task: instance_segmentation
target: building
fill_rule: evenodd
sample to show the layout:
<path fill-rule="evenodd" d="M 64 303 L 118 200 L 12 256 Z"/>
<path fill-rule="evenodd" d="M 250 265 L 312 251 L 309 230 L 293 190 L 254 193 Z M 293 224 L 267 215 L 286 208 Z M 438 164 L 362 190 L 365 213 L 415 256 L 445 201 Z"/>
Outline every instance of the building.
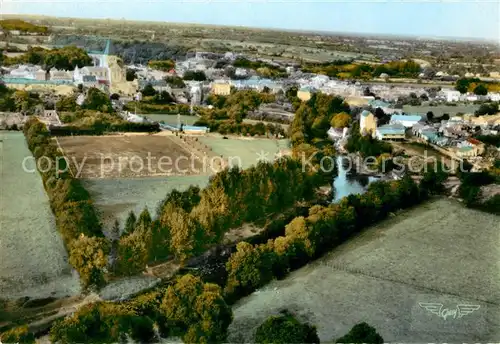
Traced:
<path fill-rule="evenodd" d="M 460 100 L 461 95 L 459 91 L 453 90 L 442 90 L 443 94 L 447 102 L 456 102 Z"/>
<path fill-rule="evenodd" d="M 390 124 L 388 125 L 384 125 L 377 128 L 376 129 L 375 133 L 375 137 L 380 140 L 404 140 L 405 138 L 405 128 L 403 125 L 399 124 Z"/>
<path fill-rule="evenodd" d="M 313 91 L 313 88 L 309 87 L 305 86 L 307 87 L 303 87 L 298 90 L 297 95 L 298 98 L 303 101 L 307 101 L 311 99 Z"/>
<path fill-rule="evenodd" d="M 47 75 L 46 71 L 40 68 L 40 69 L 35 72 L 34 77 L 35 75 L 35 80 L 43 81 L 47 80 Z"/>
<path fill-rule="evenodd" d="M 73 73 L 69 71 L 61 70 L 55 69 L 57 68 L 52 68 L 49 72 L 50 80 L 56 80 L 73 81 Z"/>
<path fill-rule="evenodd" d="M 83 76 L 93 76 L 99 81 L 103 80 L 108 81 L 109 79 L 109 69 L 106 67 L 84 67 L 80 69 L 75 69 L 74 73 L 74 77 L 75 83 L 83 83 Z"/>
<path fill-rule="evenodd" d="M 82 84 L 86 87 L 97 87 L 98 83 L 98 82 L 95 76 L 88 75 L 84 75 L 82 79 Z"/>
<path fill-rule="evenodd" d="M 463 141 L 456 146 L 459 148 L 465 147 L 469 147 L 472 149 L 472 153 L 468 153 L 470 154 L 474 154 L 471 156 L 478 156 L 484 154 L 485 150 L 485 144 L 478 140 L 473 138 L 468 138 L 467 140 Z M 470 151 L 468 150 L 464 150 L 468 152 Z"/>
<path fill-rule="evenodd" d="M 347 127 L 345 128 L 336 128 L 330 127 L 330 128 L 327 132 L 328 137 L 333 141 L 337 141 L 342 139 L 346 137 L 347 134 L 349 129 Z"/>
<path fill-rule="evenodd" d="M 402 125 L 406 128 L 410 128 L 412 127 L 419 122 L 423 120 L 423 116 L 419 115 L 407 115 L 393 114 L 390 120 L 390 124 L 398 124 Z"/>
<path fill-rule="evenodd" d="M 361 113 L 360 118 L 360 133 L 363 135 L 369 135 L 367 134 L 374 136 L 376 132 L 377 126 L 377 118 L 370 112 L 366 110 L 365 110 Z"/>
<path fill-rule="evenodd" d="M 21 65 L 16 68 L 11 70 L 8 76 L 9 78 L 13 78 L 18 79 L 16 78 L 23 79 L 31 79 L 35 80 L 35 74 L 39 69 L 39 67 L 33 66 Z"/>
<path fill-rule="evenodd" d="M 212 83 L 211 90 L 215 95 L 219 95 L 226 96 L 230 95 L 231 91 L 231 85 L 229 82 L 225 81 L 216 81 Z"/>

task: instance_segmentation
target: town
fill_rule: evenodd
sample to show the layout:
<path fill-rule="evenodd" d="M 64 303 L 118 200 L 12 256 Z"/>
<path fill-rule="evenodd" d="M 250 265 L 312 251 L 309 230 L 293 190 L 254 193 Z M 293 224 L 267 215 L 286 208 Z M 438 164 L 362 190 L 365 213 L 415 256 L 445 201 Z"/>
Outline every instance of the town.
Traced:
<path fill-rule="evenodd" d="M 2 173 L 0 263 L 0 342 L 164 342 L 172 339 L 180 342 L 335 343 L 365 343 L 478 340 L 491 341 L 499 337 L 496 271 L 500 205 L 500 49 L 490 43 L 321 35 L 317 33 L 230 31 L 241 44 L 213 41 L 220 34 L 219 27 L 189 28 L 138 22 L 116 33 L 119 22 L 14 16 L 0 21 L 0 152 Z M 165 31 L 176 44 L 196 42 L 189 48 L 163 43 Z M 212 45 L 204 46 L 189 35 L 205 37 Z"/>

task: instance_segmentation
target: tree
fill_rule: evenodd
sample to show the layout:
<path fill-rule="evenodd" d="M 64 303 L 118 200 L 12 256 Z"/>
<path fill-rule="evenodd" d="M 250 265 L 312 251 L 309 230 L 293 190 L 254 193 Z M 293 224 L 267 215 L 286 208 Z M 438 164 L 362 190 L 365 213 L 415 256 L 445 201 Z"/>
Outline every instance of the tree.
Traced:
<path fill-rule="evenodd" d="M 16 327 L 0 334 L 0 342 L 5 343 L 24 343 L 28 344 L 35 343 L 35 338 L 33 333 L 29 332 L 28 326 L 24 326 Z"/>
<path fill-rule="evenodd" d="M 432 121 L 434 117 L 434 115 L 432 111 L 428 111 L 426 115 L 427 116 L 427 120 L 430 122 L 432 122 Z"/>
<path fill-rule="evenodd" d="M 108 262 L 107 259 L 109 251 L 109 246 L 107 241 L 103 238 L 93 237 L 89 237 L 82 235 L 79 239 L 75 240 L 71 245 L 69 257 L 69 262 L 78 272 L 80 276 L 80 279 L 84 287 L 95 286 L 102 286 L 105 281 L 105 271 Z"/>
<path fill-rule="evenodd" d="M 347 334 L 340 338 L 335 341 L 335 343 L 364 344 L 383 344 L 384 342 L 383 338 L 377 333 L 376 329 L 364 322 L 363 322 L 354 326 Z"/>
<path fill-rule="evenodd" d="M 157 92 L 152 85 L 148 83 L 141 92 L 143 96 L 154 96 L 158 93 Z"/>
<path fill-rule="evenodd" d="M 116 93 L 112 93 L 114 94 L 111 94 L 110 99 L 113 100 L 118 100 L 120 99 L 120 95 Z"/>
<path fill-rule="evenodd" d="M 271 316 L 258 327 L 255 336 L 255 342 L 265 344 L 278 344 L 301 343 L 320 343 L 316 328 L 306 323 L 301 323 L 292 315 L 285 310 L 281 316 Z"/>
<path fill-rule="evenodd" d="M 110 113 L 114 111 L 110 100 L 108 96 L 103 92 L 96 88 L 91 87 L 88 92 L 84 102 L 83 101 L 82 107 L 86 109 L 93 110 Z"/>
<path fill-rule="evenodd" d="M 446 113 L 444 114 L 440 117 L 441 120 L 445 120 L 445 121 L 450 119 L 450 118 L 449 114 Z"/>
<path fill-rule="evenodd" d="M 132 69 L 127 69 L 126 72 L 126 81 L 130 81 L 128 82 L 134 81 L 137 77 L 136 71 Z"/>
<path fill-rule="evenodd" d="M 487 95 L 488 91 L 487 87 L 483 84 L 480 84 L 476 86 L 473 91 L 474 93 L 474 94 L 478 95 L 483 96 Z"/>
<path fill-rule="evenodd" d="M 119 274 L 129 276 L 131 276 L 144 271 L 149 255 L 149 246 L 150 240 L 148 240 L 148 234 L 141 231 L 135 231 L 121 238 L 118 245 L 118 250 L 116 268 Z"/>
<path fill-rule="evenodd" d="M 132 233 L 135 229 L 137 219 L 133 211 L 131 210 L 128 215 L 125 226 L 123 234 L 127 234 Z"/>
<path fill-rule="evenodd" d="M 189 70 L 184 73 L 183 78 L 185 80 L 204 81 L 206 80 L 206 76 L 204 72 L 202 71 L 191 71 Z"/>
<path fill-rule="evenodd" d="M 352 118 L 350 115 L 344 112 L 342 112 L 333 116 L 331 123 L 331 126 L 335 128 L 342 128 L 347 127 L 350 125 Z"/>

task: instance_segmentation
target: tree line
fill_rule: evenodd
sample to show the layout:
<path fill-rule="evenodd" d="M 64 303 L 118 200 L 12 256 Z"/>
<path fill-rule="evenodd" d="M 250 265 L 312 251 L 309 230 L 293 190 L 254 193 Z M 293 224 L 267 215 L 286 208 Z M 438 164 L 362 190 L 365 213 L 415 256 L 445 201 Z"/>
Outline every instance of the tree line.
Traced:
<path fill-rule="evenodd" d="M 48 33 L 48 27 L 44 26 L 35 25 L 31 23 L 18 19 L 5 19 L 0 21 L 0 27 L 4 30 L 16 30 L 20 31 L 24 33 L 35 33 L 44 35 Z"/>
<path fill-rule="evenodd" d="M 457 174 L 460 179 L 459 195 L 468 207 L 474 208 L 495 214 L 500 214 L 500 194 L 497 194 L 488 199 L 483 200 L 484 196 L 481 187 L 490 184 L 500 184 L 500 159 L 497 159 L 490 171 L 473 172 L 471 171 L 473 166 L 467 161 L 463 164 L 463 171 L 458 171 Z"/>
<path fill-rule="evenodd" d="M 208 248 L 220 243 L 226 232 L 243 224 L 258 221 L 294 206 L 296 202 L 314 198 L 316 189 L 323 182 L 309 169 L 303 170 L 300 162 L 290 158 L 283 158 L 271 163 L 261 163 L 244 171 L 237 168 L 227 169 L 213 176 L 205 190 L 193 187 L 184 192 L 173 191 L 160 204 L 156 212 L 157 216 L 154 221 L 146 208 L 137 218 L 132 212 L 128 218 L 121 236 L 116 242 L 117 259 L 114 270 L 117 275 L 132 275 L 144 270 L 146 264 L 171 257 L 183 263 L 189 258 L 205 252 Z"/>
<path fill-rule="evenodd" d="M 22 55 L 14 57 L 4 57 L 3 63 L 4 65 L 27 64 L 41 65 L 43 69 L 47 71 L 53 68 L 64 70 L 73 70 L 77 67 L 82 68 L 82 67 L 92 65 L 92 60 L 86 51 L 75 46 L 67 46 L 62 48 L 57 48 L 49 50 L 39 47 L 30 47 L 26 53 Z"/>
<path fill-rule="evenodd" d="M 67 169 L 63 154 L 59 151 L 44 124 L 32 117 L 25 123 L 23 128 L 28 146 L 33 155 L 44 171 L 39 171 L 41 175 L 45 189 L 49 197 L 51 208 L 55 216 L 57 228 L 62 237 L 69 254 L 69 262 L 79 274 L 82 285 L 86 287 L 93 285 L 101 285 L 105 282 L 104 274 L 107 263 L 107 255 L 109 251 L 109 245 L 103 234 L 101 224 L 94 208 L 89 194 L 78 179 L 74 178 Z M 46 168 L 47 159 L 50 160 L 52 168 Z M 55 166 L 59 166 L 60 170 L 56 170 Z"/>
<path fill-rule="evenodd" d="M 335 78 L 363 78 L 367 79 L 376 78 L 382 74 L 386 74 L 390 77 L 408 77 L 413 78 L 417 77 L 421 69 L 419 64 L 411 60 L 407 61 L 394 61 L 376 65 L 361 63 L 355 63 L 351 60 L 339 60 L 325 63 L 307 63 L 302 66 L 302 71 L 306 72 L 326 75 Z"/>
<path fill-rule="evenodd" d="M 309 216 L 305 217 L 301 216 L 294 219 L 285 227 L 285 234 L 263 244 L 254 245 L 244 242 L 238 243 L 236 252 L 232 254 L 226 265 L 227 279 L 224 291 L 226 300 L 232 302 L 252 292 L 275 278 L 283 278 L 287 273 L 300 267 L 317 258 L 367 227 L 388 217 L 390 213 L 413 206 L 427 199 L 433 194 L 441 192 L 443 183 L 447 176 L 442 169 L 435 170 L 431 169 L 424 177 L 422 182 L 418 186 L 408 174 L 400 181 L 371 183 L 366 194 L 345 196 L 340 202 L 326 206 L 315 205 L 309 209 Z"/>

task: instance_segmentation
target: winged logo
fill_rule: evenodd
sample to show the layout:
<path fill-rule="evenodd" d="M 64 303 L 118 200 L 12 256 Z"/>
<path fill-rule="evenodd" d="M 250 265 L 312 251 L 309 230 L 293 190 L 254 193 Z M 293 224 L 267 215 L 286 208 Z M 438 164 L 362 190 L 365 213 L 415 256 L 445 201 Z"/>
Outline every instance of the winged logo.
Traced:
<path fill-rule="evenodd" d="M 475 305 L 461 304 L 457 305 L 455 309 L 451 309 L 445 308 L 443 310 L 443 304 L 439 303 L 419 303 L 419 306 L 424 309 L 425 309 L 431 313 L 437 315 L 445 320 L 449 317 L 453 319 L 459 319 L 466 315 L 470 314 L 480 308 L 480 305 Z"/>

